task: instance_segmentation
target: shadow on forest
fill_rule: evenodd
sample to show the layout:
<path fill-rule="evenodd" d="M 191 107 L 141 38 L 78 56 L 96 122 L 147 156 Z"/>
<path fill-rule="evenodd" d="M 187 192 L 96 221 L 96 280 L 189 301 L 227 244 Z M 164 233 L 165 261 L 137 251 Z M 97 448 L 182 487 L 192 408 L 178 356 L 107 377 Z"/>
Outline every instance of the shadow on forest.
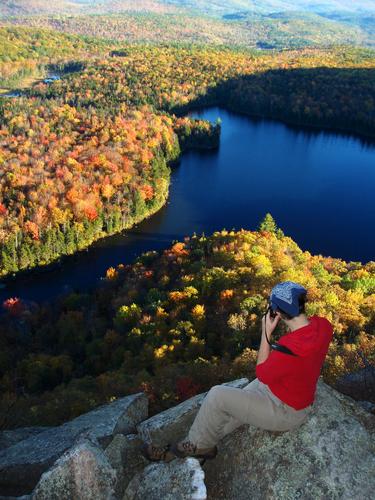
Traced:
<path fill-rule="evenodd" d="M 359 136 L 364 145 L 375 145 L 375 69 L 359 68 L 320 68 L 277 69 L 229 79 L 211 88 L 203 95 L 183 106 L 175 106 L 171 111 L 180 117 L 191 110 L 203 107 L 217 105 L 239 113 L 250 115 L 254 118 L 281 120 L 293 128 L 305 128 L 311 132 L 315 128 L 326 130 L 341 132 L 351 136 Z"/>

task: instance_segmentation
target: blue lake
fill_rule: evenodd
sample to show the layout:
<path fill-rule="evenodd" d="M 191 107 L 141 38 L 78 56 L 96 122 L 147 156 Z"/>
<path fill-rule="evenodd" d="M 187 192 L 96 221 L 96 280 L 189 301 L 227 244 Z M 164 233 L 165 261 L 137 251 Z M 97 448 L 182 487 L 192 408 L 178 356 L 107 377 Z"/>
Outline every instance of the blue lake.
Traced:
<path fill-rule="evenodd" d="M 130 262 L 143 251 L 167 247 L 173 241 L 196 232 L 209 234 L 218 229 L 255 229 L 266 213 L 270 212 L 283 232 L 294 239 L 301 248 L 315 254 L 365 262 L 375 259 L 375 202 L 375 143 L 348 135 L 290 127 L 270 120 L 256 120 L 216 107 L 195 111 L 189 115 L 214 121 L 219 117 L 223 120 L 220 148 L 214 151 L 188 153 L 183 156 L 180 165 L 173 170 L 169 202 L 158 213 L 132 230 L 102 240 L 91 246 L 89 250 L 68 258 L 58 267 L 19 278 L 0 291 L 0 300 L 13 296 L 34 300 L 47 300 L 69 290 L 85 291 L 95 286 L 108 267 Z"/>

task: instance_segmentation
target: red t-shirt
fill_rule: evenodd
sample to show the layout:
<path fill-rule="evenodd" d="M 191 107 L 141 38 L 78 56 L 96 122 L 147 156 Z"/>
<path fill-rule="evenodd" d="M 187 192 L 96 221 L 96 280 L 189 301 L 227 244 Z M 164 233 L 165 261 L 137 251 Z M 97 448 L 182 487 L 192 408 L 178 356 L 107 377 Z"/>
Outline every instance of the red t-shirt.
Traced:
<path fill-rule="evenodd" d="M 259 380 L 268 386 L 271 391 L 281 400 L 288 405 L 298 410 L 305 408 L 314 402 L 317 382 L 333 335 L 333 327 L 327 319 L 317 316 L 309 318 L 310 324 L 288 333 L 281 337 L 278 343 L 289 347 L 297 356 L 286 354 L 273 349 L 265 361 L 256 365 L 256 375 Z"/>

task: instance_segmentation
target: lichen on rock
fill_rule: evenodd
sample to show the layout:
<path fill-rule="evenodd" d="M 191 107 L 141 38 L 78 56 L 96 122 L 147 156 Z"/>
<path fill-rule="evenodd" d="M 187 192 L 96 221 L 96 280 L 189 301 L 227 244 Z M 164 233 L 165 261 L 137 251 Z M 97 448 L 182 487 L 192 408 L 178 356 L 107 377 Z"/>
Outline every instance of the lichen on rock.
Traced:
<path fill-rule="evenodd" d="M 111 466 L 103 451 L 88 440 L 85 440 L 69 450 L 61 457 L 56 462 L 52 468 L 43 474 L 32 495 L 31 500 L 70 500 L 74 499 L 87 500 L 115 500 L 116 472 Z"/>
<path fill-rule="evenodd" d="M 204 466 L 208 498 L 229 500 L 298 499 L 314 499 L 321 498 L 370 500 L 375 490 L 375 452 L 374 417 L 348 398 L 319 380 L 313 411 L 305 423 L 295 430 L 284 432 L 275 432 L 265 431 L 245 424 L 225 437 L 219 445 L 219 452 L 215 460 L 207 461 Z"/>
<path fill-rule="evenodd" d="M 207 497 L 206 487 L 204 481 L 204 473 L 197 459 L 193 458 L 188 458 L 184 459 L 176 459 L 169 463 L 156 463 L 148 465 L 143 471 L 135 476 L 129 484 L 125 492 L 123 500 L 178 500 L 205 500 Z"/>

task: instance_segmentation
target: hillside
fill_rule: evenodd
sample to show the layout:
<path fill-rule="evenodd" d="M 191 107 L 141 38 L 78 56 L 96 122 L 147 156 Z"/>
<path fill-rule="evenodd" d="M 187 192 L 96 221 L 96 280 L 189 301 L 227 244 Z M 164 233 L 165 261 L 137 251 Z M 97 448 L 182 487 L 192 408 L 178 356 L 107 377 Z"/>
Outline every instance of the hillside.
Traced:
<path fill-rule="evenodd" d="M 375 409 L 375 260 L 364 263 L 317 255 L 303 249 L 279 227 L 268 212 L 255 230 L 219 230 L 211 234 L 190 234 L 160 250 L 147 251 L 130 262 L 120 255 L 91 292 L 66 286 L 66 261 L 99 240 L 123 231 L 130 240 L 130 229 L 160 210 L 168 201 L 172 172 L 185 151 L 218 149 L 222 123 L 186 117 L 187 112 L 206 106 L 218 106 L 237 113 L 311 129 L 338 131 L 364 138 L 358 145 L 371 155 L 364 139 L 375 139 L 375 49 L 375 6 L 373 1 L 325 0 L 139 0 L 3 0 L 0 5 L 0 286 L 7 298 L 0 306 L 0 498 L 100 500 L 214 499 L 233 500 L 289 498 L 292 490 L 300 498 L 370 498 L 375 483 L 374 416 L 362 408 Z M 325 316 L 333 325 L 334 333 L 318 384 L 313 412 L 302 428 L 283 435 L 242 426 L 224 440 L 217 461 L 201 466 L 197 459 L 175 460 L 170 464 L 149 464 L 138 454 L 142 439 L 165 443 L 184 436 L 208 389 L 222 383 L 242 388 L 254 378 L 263 316 L 272 286 L 287 279 L 299 282 L 308 289 L 307 316 Z M 46 271 L 48 302 L 25 300 L 9 292 L 8 281 L 48 270 L 48 265 L 62 266 L 65 294 L 51 300 L 52 275 Z M 327 153 L 338 158 L 336 170 L 315 153 L 324 174 L 332 168 L 332 182 L 316 173 L 309 161 L 310 134 L 299 134 L 295 142 L 303 153 L 287 179 L 308 168 L 326 189 L 316 202 L 336 188 L 345 167 L 335 144 Z M 239 199 L 240 212 L 249 216 L 237 193 L 224 178 L 222 191 L 212 188 L 211 175 L 221 175 L 220 169 L 205 168 L 210 182 L 201 191 L 210 203 L 212 191 L 221 204 L 216 212 L 223 227 L 223 213 L 233 219 L 222 192 Z M 251 183 L 242 190 L 246 198 L 266 193 L 270 171 L 262 165 L 262 182 L 255 181 L 251 162 L 239 175 L 240 185 L 245 176 Z M 246 156 L 256 141 L 275 163 L 274 131 L 262 143 L 257 136 L 240 136 Z M 147 238 L 175 238 L 173 231 L 149 229 Z M 198 161 L 196 173 L 189 172 L 194 192 L 206 165 Z M 285 174 L 284 165 L 275 164 L 277 186 L 283 206 L 286 198 L 277 176 Z M 180 227 L 187 203 L 171 206 Z M 358 230 L 362 213 L 357 217 L 340 218 Z M 358 162 L 347 151 L 356 177 L 361 178 Z M 204 212 L 194 198 L 194 224 Z M 226 159 L 230 177 L 238 160 Z M 282 322 L 273 340 L 286 331 Z M 353 211 L 344 195 L 338 201 Z M 349 194 L 358 191 L 347 181 Z M 100 267 L 96 257 L 87 264 Z M 185 189 L 186 181 L 172 183 Z M 83 263 L 77 258 L 73 273 Z M 340 217 L 335 207 L 329 215 Z M 230 138 L 236 148 L 233 129 Z"/>
<path fill-rule="evenodd" d="M 367 11 L 375 11 L 375 4 L 370 0 L 362 0 L 353 2 L 350 0 L 324 0 L 317 2 L 309 0 L 233 0 L 226 1 L 214 0 L 163 0 L 163 3 L 179 7 L 194 9 L 198 11 L 221 15 L 231 13 L 237 13 L 252 12 L 270 14 L 268 13 L 291 11 L 300 11 L 321 13 L 338 12 L 342 11 L 348 13 Z"/>
<path fill-rule="evenodd" d="M 1 337 L 0 380 L 1 395 L 0 420 L 4 428 L 33 425 L 57 425 L 116 397 L 144 390 L 149 397 L 151 414 L 158 412 L 216 384 L 242 376 L 251 377 L 254 373 L 259 341 L 260 323 L 270 289 L 279 281 L 294 280 L 304 285 L 309 290 L 307 315 L 323 315 L 333 322 L 335 334 L 323 371 L 324 380 L 331 385 L 343 374 L 363 368 L 363 357 L 374 365 L 375 343 L 373 332 L 375 321 L 375 262 L 363 264 L 314 255 L 300 249 L 296 243 L 277 229 L 269 216 L 261 225 L 260 231 L 218 232 L 210 236 L 191 236 L 164 251 L 143 253 L 135 262 L 108 269 L 104 282 L 91 294 L 72 293 L 57 303 L 40 305 L 10 299 L 4 305 L 5 315 L 0 316 Z M 355 393 L 358 399 L 369 400 L 374 396 L 363 387 Z"/>
<path fill-rule="evenodd" d="M 13 62 L 24 61 L 29 59 L 47 61 L 63 59 L 83 58 L 102 54 L 117 46 L 116 42 L 112 41 L 105 41 L 90 37 L 81 37 L 76 35 L 62 34 L 50 29 L 31 29 L 24 27 L 9 27 L 0 28 L 0 62 Z"/>
<path fill-rule="evenodd" d="M 0 7 L 0 16 L 16 16 L 34 14 L 40 15 L 41 14 L 63 13 L 67 14 L 82 13 L 98 14 L 107 13 L 114 13 L 126 11 L 143 11 L 168 12 L 174 10 L 172 6 L 168 6 L 164 2 L 155 0 L 143 0 L 139 1 L 129 0 L 57 0 L 53 2 L 46 0 L 2 0 Z"/>
<path fill-rule="evenodd" d="M 239 46 L 251 48 L 266 48 L 270 49 L 299 48 L 307 46 L 324 47 L 343 44 L 347 45 L 370 46 L 375 45 L 375 40 L 372 29 L 375 25 L 367 21 L 357 26 L 355 21 L 348 23 L 308 13 L 280 13 L 265 15 L 254 14 L 244 15 L 239 19 L 221 19 L 203 15 L 190 15 L 178 13 L 163 14 L 146 12 L 140 13 L 131 12 L 114 15 L 35 16 L 14 17 L 2 22 L 3 26 L 16 25 L 38 28 L 48 28 L 67 33 L 100 37 L 129 42 L 142 42 L 146 41 L 159 44 L 165 42 L 206 43 L 217 45 Z"/>
<path fill-rule="evenodd" d="M 115 13 L 127 11 L 140 11 L 157 12 L 180 11 L 185 8 L 202 12 L 208 12 L 212 14 L 229 12 L 243 10 L 245 6 L 249 6 L 249 2 L 238 2 L 234 1 L 226 2 L 227 6 L 222 2 L 199 1 L 169 0 L 141 0 L 136 2 L 132 0 L 58 0 L 52 3 L 45 0 L 2 0 L 0 7 L 0 16 L 12 16 L 42 14 L 67 14 L 88 13 L 92 14 Z"/>
<path fill-rule="evenodd" d="M 374 32 L 375 28 L 375 8 L 368 2 L 352 4 L 342 1 L 319 2 L 315 9 L 313 2 L 265 1 L 258 2 L 246 1 L 185 1 L 175 0 L 134 2 L 123 0 L 112 0 L 97 2 L 80 1 L 51 3 L 44 0 L 27 2 L 20 0 L 16 2 L 7 1 L 0 5 L 0 19 L 4 25 L 17 24 L 32 27 L 47 27 L 68 33 L 103 37 L 130 42 L 135 41 L 167 42 L 176 41 L 221 44 L 236 46 L 268 48 L 289 48 L 309 46 L 327 46 L 342 44 L 371 46 L 375 44 Z"/>

